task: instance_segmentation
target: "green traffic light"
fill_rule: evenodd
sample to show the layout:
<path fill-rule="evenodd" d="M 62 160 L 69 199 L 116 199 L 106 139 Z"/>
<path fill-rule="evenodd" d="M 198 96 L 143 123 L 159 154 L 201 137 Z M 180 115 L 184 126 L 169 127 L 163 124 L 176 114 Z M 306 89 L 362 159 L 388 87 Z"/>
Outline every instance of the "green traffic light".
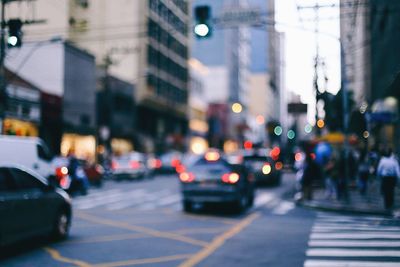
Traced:
<path fill-rule="evenodd" d="M 197 24 L 194 28 L 194 32 L 197 36 L 201 37 L 205 37 L 209 34 L 210 30 L 211 29 L 207 26 L 209 25 L 203 24 Z"/>
<path fill-rule="evenodd" d="M 295 138 L 295 132 L 293 130 L 289 130 L 287 133 L 288 140 L 289 138 L 290 140 Z"/>
<path fill-rule="evenodd" d="M 312 132 L 312 126 L 309 124 L 308 124 L 304 127 L 304 131 L 308 134 Z"/>
<path fill-rule="evenodd" d="M 8 37 L 8 44 L 12 46 L 16 46 L 18 42 L 18 38 L 15 36 L 12 36 Z"/>
<path fill-rule="evenodd" d="M 280 136 L 282 134 L 283 130 L 281 126 L 276 126 L 274 129 L 274 131 L 275 135 Z"/>

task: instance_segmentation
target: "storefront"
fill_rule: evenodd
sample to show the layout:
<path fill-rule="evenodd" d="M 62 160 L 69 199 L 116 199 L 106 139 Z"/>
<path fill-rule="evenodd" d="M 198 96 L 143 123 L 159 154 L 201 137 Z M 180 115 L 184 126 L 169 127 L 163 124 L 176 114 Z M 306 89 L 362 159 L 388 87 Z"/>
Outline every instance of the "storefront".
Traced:
<path fill-rule="evenodd" d="M 27 136 L 31 136 L 35 137 L 39 136 L 39 134 L 38 125 L 32 122 L 24 121 L 17 119 L 9 118 L 4 119 L 2 134 L 3 133 L 6 135 Z"/>
<path fill-rule="evenodd" d="M 96 140 L 94 135 L 82 135 L 70 133 L 66 133 L 62 135 L 61 148 L 61 156 L 67 156 L 70 151 L 73 151 L 77 157 L 82 159 L 86 159 L 90 161 L 94 161 L 95 159 L 96 144 Z"/>

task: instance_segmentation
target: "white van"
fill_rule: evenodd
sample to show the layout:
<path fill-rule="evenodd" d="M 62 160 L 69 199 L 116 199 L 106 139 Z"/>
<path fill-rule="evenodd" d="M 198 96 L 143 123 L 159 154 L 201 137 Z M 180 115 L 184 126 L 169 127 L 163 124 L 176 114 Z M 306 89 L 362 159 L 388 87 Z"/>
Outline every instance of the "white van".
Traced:
<path fill-rule="evenodd" d="M 0 164 L 5 164 L 9 163 L 14 164 L 18 164 L 33 170 L 44 177 L 48 178 L 54 175 L 55 173 L 54 167 L 52 165 L 52 157 L 47 146 L 40 138 L 34 137 L 21 137 L 0 135 Z"/>

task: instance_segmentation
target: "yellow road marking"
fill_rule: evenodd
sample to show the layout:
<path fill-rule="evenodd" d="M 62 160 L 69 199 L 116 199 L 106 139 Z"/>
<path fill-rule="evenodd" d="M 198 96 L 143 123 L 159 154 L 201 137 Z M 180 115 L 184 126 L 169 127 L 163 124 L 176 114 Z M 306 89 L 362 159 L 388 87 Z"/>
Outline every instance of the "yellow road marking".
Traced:
<path fill-rule="evenodd" d="M 194 254 L 182 254 L 180 255 L 175 255 L 162 257 L 154 258 L 140 259 L 130 260 L 115 262 L 105 263 L 93 265 L 93 267 L 113 267 L 128 266 L 144 264 L 160 263 L 165 262 L 184 259 L 188 258 Z"/>
<path fill-rule="evenodd" d="M 247 217 L 237 224 L 221 235 L 216 237 L 212 242 L 199 252 L 178 266 L 181 267 L 191 267 L 199 263 L 213 253 L 220 247 L 225 243 L 225 241 L 231 238 L 240 232 L 251 223 L 261 215 L 258 213 L 254 213 Z"/>
<path fill-rule="evenodd" d="M 206 233 L 218 233 L 222 232 L 226 230 L 226 227 L 216 227 L 214 228 L 188 228 L 182 229 L 175 231 L 174 232 L 174 233 L 181 234 L 189 234 Z"/>
<path fill-rule="evenodd" d="M 53 259 L 57 261 L 62 262 L 73 264 L 76 266 L 81 267 L 88 267 L 92 266 L 90 264 L 83 261 L 72 259 L 61 256 L 61 255 L 57 250 L 47 247 L 45 247 L 44 250 L 48 252 Z"/>
<path fill-rule="evenodd" d="M 186 214 L 182 217 L 185 217 L 198 220 L 201 221 L 214 221 L 220 223 L 228 224 L 231 225 L 235 225 L 237 222 L 237 220 L 233 219 L 221 219 L 214 217 L 210 216 L 198 215 L 190 215 Z"/>
<path fill-rule="evenodd" d="M 80 240 L 73 240 L 64 242 L 64 244 L 72 244 L 89 243 L 93 243 L 108 242 L 125 240 L 142 238 L 149 237 L 147 234 L 137 233 L 135 234 L 128 234 L 110 235 L 94 237 L 91 237 Z"/>
<path fill-rule="evenodd" d="M 178 234 L 160 231 L 140 226 L 132 225 L 127 223 L 110 220 L 79 212 L 75 216 L 88 221 L 94 222 L 100 224 L 107 225 L 119 228 L 130 230 L 147 234 L 156 237 L 174 240 L 194 245 L 203 247 L 209 244 L 206 242 L 187 237 Z"/>

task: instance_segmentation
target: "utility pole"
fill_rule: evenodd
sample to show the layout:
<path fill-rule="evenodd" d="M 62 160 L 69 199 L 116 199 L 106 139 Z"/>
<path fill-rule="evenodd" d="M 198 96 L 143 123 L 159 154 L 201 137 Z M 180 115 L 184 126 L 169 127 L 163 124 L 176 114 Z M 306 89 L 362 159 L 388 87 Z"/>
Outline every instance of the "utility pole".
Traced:
<path fill-rule="evenodd" d="M 321 5 L 317 3 L 318 4 L 316 4 L 312 6 L 298 6 L 297 8 L 299 11 L 303 9 L 313 9 L 315 13 L 314 22 L 315 20 L 315 26 L 314 30 L 315 38 L 315 46 L 314 71 L 314 80 L 315 102 L 315 125 L 317 126 L 317 123 L 320 118 L 319 117 L 318 106 L 318 102 L 321 97 L 321 93 L 319 89 L 319 83 L 318 85 L 319 77 L 320 60 L 319 49 L 319 10 L 323 8 L 332 8 L 337 6 L 336 4 L 322 5 Z M 316 131 L 316 136 L 320 136 L 321 134 L 321 129 L 318 127 L 315 127 Z"/>
<path fill-rule="evenodd" d="M 5 116 L 7 98 L 6 85 L 7 85 L 5 75 L 5 68 L 6 46 L 6 28 L 9 24 L 10 20 L 6 22 L 5 9 L 6 4 L 13 2 L 17 2 L 28 1 L 26 0 L 1 0 L 0 21 L 1 19 L 0 26 L 0 134 L 3 134 L 3 127 Z M 22 25 L 26 24 L 30 24 L 43 23 L 46 21 L 44 20 L 28 20 L 19 22 L 23 24 Z"/>
<path fill-rule="evenodd" d="M 5 116 L 6 102 L 6 97 L 7 99 L 6 93 L 5 72 L 4 59 L 5 61 L 5 30 L 6 26 L 5 17 L 5 4 L 9 1 L 7 0 L 1 0 L 1 12 L 0 17 L 1 21 L 0 30 L 0 134 L 4 133 L 3 132 L 3 124 Z"/>

